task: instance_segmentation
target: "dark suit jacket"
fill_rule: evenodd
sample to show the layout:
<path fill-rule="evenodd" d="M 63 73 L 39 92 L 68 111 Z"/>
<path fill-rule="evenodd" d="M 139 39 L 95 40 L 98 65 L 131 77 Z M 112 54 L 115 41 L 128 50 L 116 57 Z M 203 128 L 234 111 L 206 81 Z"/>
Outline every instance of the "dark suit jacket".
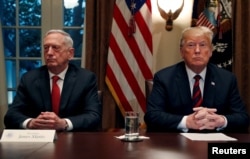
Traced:
<path fill-rule="evenodd" d="M 184 61 L 177 64 L 167 68 L 161 70 L 155 74 L 153 88 L 147 102 L 147 110 L 145 114 L 144 119 L 147 125 L 148 131 L 178 131 L 177 127 L 184 115 L 188 115 L 193 113 L 192 107 L 192 103 L 191 94 L 188 77 L 186 71 Z M 236 77 L 230 72 L 220 68 L 212 64 L 208 64 L 204 87 L 203 104 L 204 107 L 213 108 L 217 108 L 217 113 L 223 115 L 227 118 L 228 124 L 224 131 L 228 131 L 232 132 L 236 131 L 239 132 L 246 131 L 248 127 L 249 123 L 249 118 L 245 106 L 240 97 L 237 85 Z"/>
<path fill-rule="evenodd" d="M 87 131 L 96 129 L 100 125 L 101 119 L 102 109 L 101 104 L 98 98 L 97 87 L 97 80 L 95 74 L 85 69 L 79 68 L 71 64 L 70 63 L 65 76 L 61 98 L 59 112 L 59 117 L 63 118 L 67 118 L 72 121 L 73 127 L 73 131 Z M 48 70 L 46 66 L 43 66 L 39 68 L 28 72 L 22 76 L 16 95 L 12 104 L 9 108 L 5 116 L 4 121 L 5 125 L 7 129 L 14 129 L 21 128 L 21 124 L 28 118 L 35 118 L 42 112 L 48 111 L 52 111 L 51 99 L 50 82 Z"/>

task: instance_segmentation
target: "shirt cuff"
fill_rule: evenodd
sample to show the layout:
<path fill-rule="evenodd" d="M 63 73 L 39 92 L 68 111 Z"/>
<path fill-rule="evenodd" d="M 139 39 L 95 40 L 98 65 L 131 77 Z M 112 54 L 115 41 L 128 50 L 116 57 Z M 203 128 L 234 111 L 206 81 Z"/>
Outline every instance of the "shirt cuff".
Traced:
<path fill-rule="evenodd" d="M 186 124 L 187 116 L 184 116 L 179 124 L 178 123 L 177 129 L 183 131 L 184 132 L 188 132 L 189 129 L 186 127 Z"/>
<path fill-rule="evenodd" d="M 24 129 L 28 129 L 28 127 L 27 127 L 29 122 L 31 122 L 29 121 L 33 119 L 31 118 L 26 119 L 22 124 L 21 127 Z"/>
<path fill-rule="evenodd" d="M 67 125 L 66 131 L 70 131 L 73 130 L 73 125 L 71 121 L 69 119 L 65 118 L 63 119 L 66 121 L 68 126 Z"/>
<path fill-rule="evenodd" d="M 222 115 L 223 119 L 224 117 L 225 122 L 223 126 L 221 127 L 216 128 L 217 131 L 220 131 L 227 127 L 228 122 L 226 117 Z"/>

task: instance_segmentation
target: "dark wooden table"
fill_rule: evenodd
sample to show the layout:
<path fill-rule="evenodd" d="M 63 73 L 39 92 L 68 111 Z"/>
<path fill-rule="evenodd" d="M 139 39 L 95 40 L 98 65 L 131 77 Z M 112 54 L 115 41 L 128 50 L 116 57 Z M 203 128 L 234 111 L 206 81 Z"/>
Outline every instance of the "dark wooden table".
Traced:
<path fill-rule="evenodd" d="M 208 142 L 202 141 L 192 141 L 184 137 L 177 133 L 142 133 L 140 134 L 151 138 L 138 142 L 123 142 L 115 137 L 123 134 L 123 130 L 119 131 L 91 132 L 65 132 L 57 133 L 57 140 L 53 143 L 9 143 L 5 142 L 0 143 L 0 159 L 206 159 L 207 157 Z M 228 134 L 229 136 L 237 138 L 239 142 L 246 142 L 250 143 L 250 134 Z"/>

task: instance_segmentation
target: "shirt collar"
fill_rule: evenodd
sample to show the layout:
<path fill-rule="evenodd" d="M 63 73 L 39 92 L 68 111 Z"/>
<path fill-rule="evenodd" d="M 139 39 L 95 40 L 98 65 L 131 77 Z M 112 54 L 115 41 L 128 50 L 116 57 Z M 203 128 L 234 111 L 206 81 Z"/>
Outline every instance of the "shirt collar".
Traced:
<path fill-rule="evenodd" d="M 64 80 L 66 73 L 68 69 L 68 65 L 61 73 L 57 74 L 58 78 L 59 76 L 60 78 L 60 79 Z M 55 74 L 56 76 L 56 74 L 51 73 L 53 72 L 48 71 L 49 73 L 50 80 Z"/>
<path fill-rule="evenodd" d="M 185 66 L 189 81 L 193 80 L 193 77 L 198 74 L 196 74 L 196 73 L 192 71 L 189 67 L 188 68 L 186 64 Z M 201 72 L 199 75 L 200 75 L 202 80 L 205 80 L 205 78 L 207 67 L 205 67 Z"/>

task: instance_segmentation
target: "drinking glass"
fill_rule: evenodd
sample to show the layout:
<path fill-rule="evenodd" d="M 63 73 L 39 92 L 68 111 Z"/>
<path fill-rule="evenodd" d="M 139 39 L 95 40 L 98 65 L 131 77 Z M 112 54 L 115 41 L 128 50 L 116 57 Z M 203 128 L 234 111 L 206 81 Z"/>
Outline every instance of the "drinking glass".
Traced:
<path fill-rule="evenodd" d="M 125 139 L 131 141 L 129 140 L 133 141 L 131 140 L 137 140 L 139 136 L 139 113 L 137 112 L 131 111 L 127 111 L 129 112 L 125 112 Z"/>

